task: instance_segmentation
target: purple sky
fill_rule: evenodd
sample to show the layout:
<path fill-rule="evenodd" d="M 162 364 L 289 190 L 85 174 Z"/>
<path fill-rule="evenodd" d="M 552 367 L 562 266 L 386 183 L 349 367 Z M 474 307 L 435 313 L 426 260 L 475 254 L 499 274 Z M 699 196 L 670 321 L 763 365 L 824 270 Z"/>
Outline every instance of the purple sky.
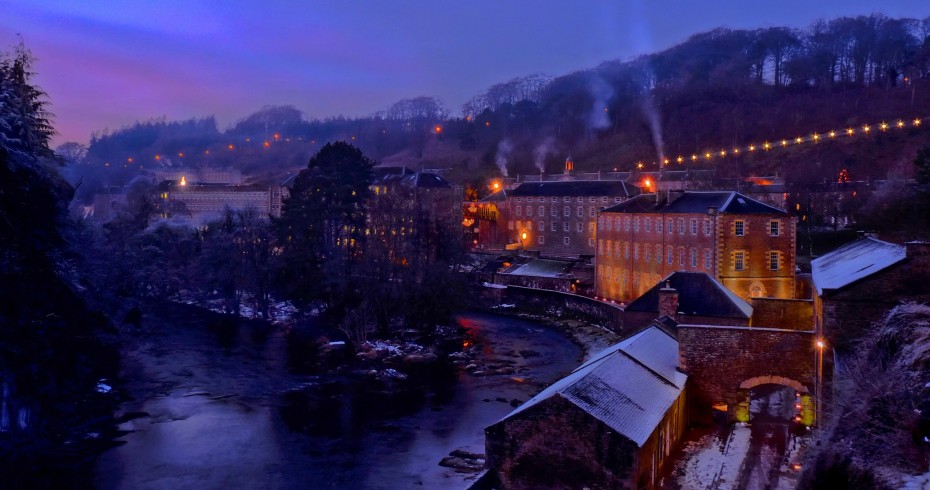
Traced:
<path fill-rule="evenodd" d="M 560 75 L 611 59 L 625 59 L 671 46 L 695 33 L 718 27 L 745 28 L 781 25 L 805 27 L 816 19 L 880 12 L 893 17 L 927 18 L 930 8 L 926 0 L 863 1 L 805 0 L 674 0 L 552 1 L 539 0 L 391 1 L 171 0 L 109 2 L 90 0 L 5 0 L 0 22 L 0 48 L 15 45 L 19 33 L 37 58 L 37 82 L 49 95 L 59 134 L 55 140 L 87 142 L 92 131 L 118 127 L 155 116 L 176 119 L 216 115 L 222 128 L 268 104 L 293 104 L 310 117 L 367 115 L 405 97 L 436 95 L 457 115 L 462 103 L 494 83 L 533 73 Z"/>

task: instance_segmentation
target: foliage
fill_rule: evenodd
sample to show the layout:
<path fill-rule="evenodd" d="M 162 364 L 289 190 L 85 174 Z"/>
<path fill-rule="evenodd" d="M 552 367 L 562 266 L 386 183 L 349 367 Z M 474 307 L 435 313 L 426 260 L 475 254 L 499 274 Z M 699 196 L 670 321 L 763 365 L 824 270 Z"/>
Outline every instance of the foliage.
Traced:
<path fill-rule="evenodd" d="M 304 305 L 313 300 L 329 300 L 343 293 L 335 289 L 337 277 L 351 275 L 350 269 L 361 252 L 365 234 L 366 202 L 372 177 L 373 162 L 363 155 L 358 148 L 343 142 L 325 145 L 308 163 L 307 167 L 298 174 L 288 197 L 283 204 L 281 217 L 275 221 L 276 234 L 283 250 L 279 279 L 287 297 Z M 324 273 L 328 264 L 332 270 L 333 274 Z"/>
<path fill-rule="evenodd" d="M 893 488 L 896 482 L 884 480 L 890 475 L 924 473 L 929 452 L 926 441 L 930 434 L 930 351 L 930 306 L 915 304 L 904 304 L 892 309 L 863 341 L 856 355 L 846 361 L 844 370 L 834 382 L 837 388 L 828 423 L 821 434 L 818 446 L 808 457 L 813 470 L 804 474 L 799 488 Z"/>

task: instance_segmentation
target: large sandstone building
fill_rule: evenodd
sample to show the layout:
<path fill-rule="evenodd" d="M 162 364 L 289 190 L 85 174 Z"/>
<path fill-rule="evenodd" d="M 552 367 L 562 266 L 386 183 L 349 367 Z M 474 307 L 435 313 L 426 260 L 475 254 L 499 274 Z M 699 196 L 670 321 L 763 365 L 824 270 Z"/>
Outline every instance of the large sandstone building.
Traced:
<path fill-rule="evenodd" d="M 673 271 L 705 272 L 744 299 L 758 297 L 793 298 L 795 289 L 795 257 L 796 225 L 794 217 L 784 211 L 755 200 L 736 192 L 684 192 L 678 193 L 641 195 L 603 210 L 597 220 L 596 288 L 599 296 L 611 300 L 628 302 L 644 293 Z"/>

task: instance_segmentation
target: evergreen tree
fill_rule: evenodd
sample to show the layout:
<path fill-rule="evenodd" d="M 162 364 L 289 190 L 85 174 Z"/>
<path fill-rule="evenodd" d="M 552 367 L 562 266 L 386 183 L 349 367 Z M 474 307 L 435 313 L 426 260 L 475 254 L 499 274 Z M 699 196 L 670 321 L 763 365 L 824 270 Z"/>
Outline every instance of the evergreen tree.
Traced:
<path fill-rule="evenodd" d="M 289 197 L 284 201 L 281 217 L 275 221 L 276 232 L 283 251 L 278 283 L 287 297 L 304 304 L 314 300 L 334 300 L 339 293 L 337 286 L 346 282 L 339 280 L 351 277 L 352 266 L 360 256 L 365 235 L 366 206 L 372 175 L 373 162 L 357 148 L 344 142 L 326 144 L 309 162 L 296 178 Z"/>
<path fill-rule="evenodd" d="M 46 107 L 45 93 L 31 82 L 34 58 L 21 42 L 12 55 L 0 55 L 0 145 L 15 159 L 30 161 L 40 158 L 51 158 L 55 153 L 49 148 L 50 139 L 54 132 L 51 122 L 51 116 Z"/>

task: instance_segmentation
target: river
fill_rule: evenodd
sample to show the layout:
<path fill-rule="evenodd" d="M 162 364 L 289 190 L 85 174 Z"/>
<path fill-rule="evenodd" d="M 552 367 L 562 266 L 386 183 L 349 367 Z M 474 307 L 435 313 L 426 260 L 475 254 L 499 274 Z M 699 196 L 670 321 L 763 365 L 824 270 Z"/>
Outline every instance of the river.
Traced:
<path fill-rule="evenodd" d="M 424 488 L 437 489 L 466 487 L 465 476 L 437 463 L 453 449 L 484 453 L 483 428 L 507 414 L 515 401 L 523 401 L 580 364 L 582 351 L 560 333 L 537 324 L 513 318 L 474 313 L 460 315 L 457 321 L 466 328 L 473 349 L 477 349 L 479 363 L 506 363 L 514 367 L 514 375 L 474 376 L 459 368 L 425 391 L 398 396 L 359 391 L 357 383 L 333 381 L 329 378 L 296 374 L 289 369 L 287 338 L 281 329 L 256 322 L 245 325 L 218 327 L 198 315 L 162 313 L 162 321 L 146 321 L 125 351 L 123 368 L 124 390 L 133 398 L 121 406 L 128 420 L 121 425 L 124 443 L 102 454 L 95 468 L 95 485 L 100 488 L 358 488 L 375 489 Z"/>

